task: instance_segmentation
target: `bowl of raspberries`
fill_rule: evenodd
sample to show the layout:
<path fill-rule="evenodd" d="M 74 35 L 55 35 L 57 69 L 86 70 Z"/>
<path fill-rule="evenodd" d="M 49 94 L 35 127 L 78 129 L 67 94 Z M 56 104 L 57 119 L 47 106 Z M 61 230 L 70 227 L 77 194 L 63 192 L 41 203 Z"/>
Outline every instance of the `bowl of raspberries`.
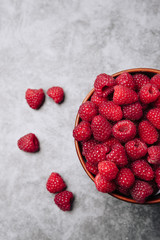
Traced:
<path fill-rule="evenodd" d="M 107 193 L 112 196 L 130 203 L 151 204 L 160 202 L 160 123 L 160 70 L 144 68 L 138 68 L 121 71 L 112 75 L 104 73 L 98 75 L 94 83 L 94 87 L 85 98 L 79 108 L 73 131 L 73 136 L 75 140 L 75 146 L 80 161 L 84 169 L 90 178 L 94 183 L 97 190 L 103 193 Z"/>

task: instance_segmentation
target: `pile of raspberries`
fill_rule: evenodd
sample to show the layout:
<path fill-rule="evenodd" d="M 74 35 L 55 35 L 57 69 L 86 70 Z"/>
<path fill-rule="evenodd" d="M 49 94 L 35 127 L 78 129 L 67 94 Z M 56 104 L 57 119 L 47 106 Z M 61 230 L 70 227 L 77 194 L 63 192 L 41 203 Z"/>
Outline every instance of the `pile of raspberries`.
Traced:
<path fill-rule="evenodd" d="M 93 174 L 95 185 L 98 191 L 106 193 L 118 192 L 133 199 L 139 203 L 144 203 L 151 195 L 155 195 L 160 188 L 160 141 L 159 137 L 160 123 L 160 74 L 155 75 L 150 79 L 146 74 L 138 73 L 132 75 L 127 72 L 124 72 L 115 79 L 111 76 L 104 74 L 98 75 L 94 83 L 94 92 L 89 100 L 83 103 L 79 108 L 78 115 L 79 113 L 80 121 L 73 131 L 73 137 L 82 145 L 82 154 L 85 160 L 86 169 Z"/>

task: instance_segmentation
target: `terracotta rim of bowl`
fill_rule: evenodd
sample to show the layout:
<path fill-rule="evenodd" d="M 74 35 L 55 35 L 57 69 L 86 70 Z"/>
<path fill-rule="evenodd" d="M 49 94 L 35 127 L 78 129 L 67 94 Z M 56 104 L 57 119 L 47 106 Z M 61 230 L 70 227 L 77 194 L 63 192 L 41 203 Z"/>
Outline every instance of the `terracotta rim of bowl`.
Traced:
<path fill-rule="evenodd" d="M 131 69 L 123 70 L 122 71 L 115 73 L 110 76 L 115 77 L 116 77 L 122 73 L 125 72 L 131 73 L 138 72 L 144 72 L 158 74 L 156 73 L 160 74 L 160 70 L 156 69 L 144 68 L 135 68 Z M 80 150 L 80 147 L 78 141 L 74 140 L 75 144 L 76 151 L 81 164 L 87 174 L 94 183 L 94 177 L 86 168 L 84 160 Z M 143 203 L 138 203 L 134 200 L 130 198 L 114 193 L 110 193 L 110 195 L 118 199 L 122 200 L 126 202 L 138 204 L 141 204 Z M 160 203 L 160 199 L 156 199 L 154 200 L 149 200 L 144 203 L 143 204 L 151 204 Z M 82 103 L 86 102 L 92 95 L 94 92 L 94 87 L 87 95 L 83 101 Z M 77 114 L 75 124 L 75 126 L 77 126 L 80 120 L 79 114 Z"/>

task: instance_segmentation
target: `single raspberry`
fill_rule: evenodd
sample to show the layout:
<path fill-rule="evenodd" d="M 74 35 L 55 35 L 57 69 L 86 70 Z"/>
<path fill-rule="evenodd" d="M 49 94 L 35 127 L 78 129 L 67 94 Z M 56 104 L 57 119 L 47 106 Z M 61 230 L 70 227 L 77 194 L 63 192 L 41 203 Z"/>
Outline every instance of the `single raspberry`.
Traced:
<path fill-rule="evenodd" d="M 27 89 L 26 94 L 25 92 L 25 97 L 28 104 L 32 109 L 39 109 L 43 103 L 45 98 L 45 95 L 43 89 Z"/>
<path fill-rule="evenodd" d="M 99 164 L 97 163 L 105 160 L 106 160 L 106 155 L 109 151 L 110 150 L 109 146 L 108 148 L 104 146 L 102 145 L 104 144 L 99 144 L 95 146 L 94 147 L 92 150 L 92 151 L 87 152 L 85 156 L 86 160 L 90 163 L 95 164 Z"/>
<path fill-rule="evenodd" d="M 98 109 L 96 105 L 92 102 L 91 101 L 87 101 L 83 103 L 82 103 L 80 107 L 79 108 L 78 112 L 81 119 L 85 121 L 91 121 L 95 115 L 96 116 L 98 113 Z"/>
<path fill-rule="evenodd" d="M 132 197 L 136 202 L 140 203 L 144 203 L 149 196 L 152 195 L 153 191 L 152 186 L 147 182 L 139 180 L 136 180 L 134 185 L 130 192 Z"/>
<path fill-rule="evenodd" d="M 121 142 L 117 139 L 113 137 L 110 138 L 106 141 L 103 143 L 103 145 L 108 147 L 111 148 L 112 148 L 112 146 L 118 143 L 119 143 Z"/>
<path fill-rule="evenodd" d="M 106 160 L 109 161 L 113 162 L 119 167 L 123 167 L 127 165 L 128 163 L 127 157 L 125 151 L 124 147 L 120 144 L 116 144 L 112 146 L 112 149 L 110 153 L 108 155 L 107 153 Z"/>
<path fill-rule="evenodd" d="M 90 140 L 82 142 L 82 155 L 84 155 L 85 156 L 87 152 L 91 151 L 97 143 L 98 142 L 94 139 L 90 139 Z"/>
<path fill-rule="evenodd" d="M 98 173 L 98 166 L 95 165 L 88 162 L 86 162 L 85 165 L 87 170 L 91 173 L 95 175 L 99 174 Z"/>
<path fill-rule="evenodd" d="M 129 188 L 134 184 L 135 178 L 133 172 L 128 168 L 124 168 L 120 169 L 120 170 L 117 175 L 116 181 L 117 185 L 118 185 L 124 188 Z"/>
<path fill-rule="evenodd" d="M 148 121 L 146 120 L 144 120 L 140 122 L 138 128 L 139 135 L 141 140 L 146 143 L 148 144 L 152 144 L 156 142 L 157 141 L 159 136 L 157 131 L 153 125 Z"/>
<path fill-rule="evenodd" d="M 47 95 L 53 99 L 55 103 L 61 103 L 64 99 L 64 93 L 63 88 L 56 86 L 55 87 L 49 88 L 47 92 Z"/>
<path fill-rule="evenodd" d="M 154 177 L 154 172 L 152 168 L 146 161 L 141 159 L 142 160 L 138 160 L 134 161 L 131 165 L 131 168 L 135 176 L 143 180 L 147 181 L 151 181 Z"/>
<path fill-rule="evenodd" d="M 159 96 L 159 92 L 158 88 L 154 85 L 153 85 L 150 83 L 147 84 L 142 86 L 141 90 L 140 88 L 139 97 L 141 102 L 146 104 L 156 101 L 156 100 Z"/>
<path fill-rule="evenodd" d="M 115 104 L 111 101 L 107 101 L 109 102 L 103 102 L 99 107 L 99 113 L 103 116 L 107 118 L 108 120 L 113 121 L 118 121 L 122 119 L 123 115 L 122 111 L 120 106 Z"/>
<path fill-rule="evenodd" d="M 119 75 L 116 79 L 116 81 L 118 85 L 122 85 L 129 88 L 134 90 L 135 88 L 135 81 L 134 83 L 132 75 L 127 72 L 123 72 L 123 73 Z"/>
<path fill-rule="evenodd" d="M 120 85 L 118 85 L 114 87 L 113 102 L 118 105 L 125 105 L 133 103 L 137 101 L 138 101 L 138 97 L 137 93 L 133 90 L 124 86 Z"/>
<path fill-rule="evenodd" d="M 127 188 L 122 187 L 117 185 L 117 190 L 121 193 L 126 196 L 129 196 L 130 194 L 130 190 Z"/>
<path fill-rule="evenodd" d="M 136 134 L 136 127 L 133 122 L 132 122 L 129 120 L 123 120 L 118 122 L 113 126 L 112 130 L 113 136 L 118 139 L 118 140 L 122 142 L 126 142 L 134 138 Z"/>
<path fill-rule="evenodd" d="M 66 185 L 62 178 L 58 173 L 54 172 L 52 172 L 47 181 L 46 186 L 47 190 L 51 193 L 55 193 L 63 191 L 66 187 Z"/>
<path fill-rule="evenodd" d="M 154 103 L 153 101 L 153 107 L 158 108 L 160 108 L 160 95 Z"/>
<path fill-rule="evenodd" d="M 127 142 L 125 145 L 125 149 L 129 157 L 133 160 L 140 159 L 140 158 L 145 156 L 147 153 L 147 145 L 139 139 L 137 138 L 136 138 L 132 140 Z"/>
<path fill-rule="evenodd" d="M 99 75 L 98 75 L 96 79 L 94 84 L 95 92 L 101 97 L 107 97 L 112 91 L 113 93 L 113 87 L 116 83 L 115 79 L 111 76 L 108 75 L 104 73 Z"/>
<path fill-rule="evenodd" d="M 54 200 L 55 203 L 61 210 L 66 211 L 70 211 L 72 207 L 73 197 L 74 199 L 73 193 L 69 191 L 64 191 L 62 192 L 61 192 L 55 195 Z"/>
<path fill-rule="evenodd" d="M 157 74 L 155 75 L 151 78 L 150 83 L 156 85 L 159 90 L 160 90 L 160 74 Z"/>
<path fill-rule="evenodd" d="M 74 140 L 81 141 L 86 141 L 90 139 L 92 132 L 90 127 L 90 123 L 83 121 L 81 122 L 74 128 L 73 133 L 73 137 L 76 139 Z"/>
<path fill-rule="evenodd" d="M 158 167 L 155 172 L 155 181 L 159 189 L 160 189 L 160 167 Z"/>
<path fill-rule="evenodd" d="M 106 180 L 110 180 L 108 181 L 115 179 L 118 172 L 119 171 L 115 163 L 110 161 L 103 161 L 98 164 L 98 169 L 100 174 L 106 177 Z"/>
<path fill-rule="evenodd" d="M 123 114 L 124 118 L 131 120 L 138 120 L 143 116 L 143 112 L 141 104 L 138 102 L 125 106 L 123 106 Z"/>
<path fill-rule="evenodd" d="M 31 133 L 30 133 L 26 135 L 25 135 L 18 140 L 17 144 L 20 149 L 26 152 L 37 152 L 39 149 L 39 142 L 35 134 Z"/>
<path fill-rule="evenodd" d="M 99 141 L 104 141 L 108 139 L 109 139 L 110 136 L 112 131 L 111 126 L 111 125 L 103 116 L 99 115 L 98 115 L 94 117 L 91 124 L 91 130 L 92 128 L 94 138 Z"/>
<path fill-rule="evenodd" d="M 93 101 L 98 107 L 102 102 L 106 102 L 109 100 L 105 97 L 104 99 L 104 97 L 100 97 L 99 94 L 98 96 L 96 92 L 94 92 L 91 98 L 92 103 Z"/>
<path fill-rule="evenodd" d="M 98 191 L 106 193 L 110 193 L 114 191 L 116 188 L 116 184 L 112 181 L 105 180 L 107 179 L 99 173 L 98 173 L 95 178 L 94 181 L 96 187 Z"/>
<path fill-rule="evenodd" d="M 150 78 L 146 75 L 145 74 L 137 73 L 138 74 L 134 74 L 133 77 L 134 83 L 135 81 L 136 89 L 139 91 L 140 90 L 142 86 L 150 82 Z"/>
<path fill-rule="evenodd" d="M 147 114 L 147 119 L 158 129 L 160 129 L 160 108 L 154 108 L 156 109 L 151 109 Z"/>
<path fill-rule="evenodd" d="M 150 164 L 160 164 L 160 146 L 152 146 L 148 148 L 148 158 L 147 159 Z"/>

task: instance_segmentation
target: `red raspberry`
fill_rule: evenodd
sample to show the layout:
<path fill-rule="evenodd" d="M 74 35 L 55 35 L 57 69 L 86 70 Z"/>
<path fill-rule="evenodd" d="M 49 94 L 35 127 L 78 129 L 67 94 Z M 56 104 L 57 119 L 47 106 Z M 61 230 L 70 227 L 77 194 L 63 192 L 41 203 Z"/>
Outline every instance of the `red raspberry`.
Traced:
<path fill-rule="evenodd" d="M 93 139 L 90 139 L 90 140 L 82 142 L 82 155 L 84 155 L 85 156 L 87 152 L 91 151 L 97 143 L 97 141 Z"/>
<path fill-rule="evenodd" d="M 80 107 L 79 106 L 79 110 L 78 112 L 81 119 L 85 121 L 91 121 L 95 115 L 96 116 L 98 113 L 98 109 L 96 105 L 92 102 L 91 101 L 87 101 L 83 103 L 82 103 Z"/>
<path fill-rule="evenodd" d="M 39 142 L 35 134 L 31 133 L 30 133 L 26 135 L 25 135 L 18 140 L 17 144 L 20 149 L 26 152 L 37 152 L 39 149 Z"/>
<path fill-rule="evenodd" d="M 113 87 L 116 83 L 115 79 L 111 76 L 108 75 L 104 73 L 99 75 L 98 75 L 96 79 L 94 84 L 95 92 L 101 97 L 107 97 L 112 91 L 113 93 Z"/>
<path fill-rule="evenodd" d="M 109 146 L 107 147 L 112 148 L 112 146 L 118 143 L 120 143 L 119 140 L 113 137 L 111 137 L 111 138 L 104 142 L 103 145 L 105 146 Z"/>
<path fill-rule="evenodd" d="M 87 170 L 93 174 L 96 175 L 98 174 L 98 167 L 95 165 L 88 162 L 86 162 L 85 165 Z"/>
<path fill-rule="evenodd" d="M 156 182 L 159 189 L 160 189 L 160 167 L 158 167 L 155 172 L 155 182 Z"/>
<path fill-rule="evenodd" d="M 143 112 L 141 104 L 138 102 L 125 106 L 123 106 L 123 114 L 124 118 L 131 120 L 138 120 L 143 116 Z"/>
<path fill-rule="evenodd" d="M 143 203 L 147 200 L 145 199 L 150 196 L 151 194 L 152 196 L 153 190 L 150 184 L 147 182 L 139 180 L 136 180 L 134 185 L 130 192 L 132 197 L 136 202 Z"/>
<path fill-rule="evenodd" d="M 83 121 L 81 122 L 74 128 L 73 133 L 73 137 L 76 139 L 74 140 L 81 141 L 86 141 L 90 139 L 92 132 L 90 127 L 90 123 Z"/>
<path fill-rule="evenodd" d="M 109 151 L 110 150 L 108 146 L 108 148 L 104 146 L 102 145 L 104 144 L 99 144 L 95 146 L 94 147 L 92 150 L 92 151 L 87 152 L 85 156 L 87 161 L 90 163 L 94 164 L 98 164 L 98 162 L 106 160 L 106 155 Z"/>
<path fill-rule="evenodd" d="M 154 101 L 153 105 L 155 108 L 160 108 L 160 95 L 155 102 Z"/>
<path fill-rule="evenodd" d="M 107 101 L 109 102 L 103 102 L 99 107 L 99 113 L 103 116 L 107 118 L 108 120 L 113 121 L 118 121 L 122 119 L 123 115 L 121 108 L 121 107 L 115 104 L 111 101 Z"/>
<path fill-rule="evenodd" d="M 43 104 L 45 97 L 45 95 L 43 89 L 27 89 L 26 94 L 25 92 L 25 97 L 28 104 L 32 109 L 39 109 L 42 104 Z"/>
<path fill-rule="evenodd" d="M 129 157 L 133 160 L 140 159 L 140 158 L 145 156 L 147 153 L 147 145 L 139 139 L 136 138 L 130 141 L 125 144 L 125 149 Z"/>
<path fill-rule="evenodd" d="M 152 146 L 148 148 L 148 158 L 147 159 L 150 164 L 160 164 L 160 146 Z"/>
<path fill-rule="evenodd" d="M 107 153 L 106 160 L 109 161 L 113 162 L 119 167 L 123 167 L 128 164 L 128 162 L 124 147 L 120 144 L 116 144 L 112 146 L 112 149 L 110 153 L 108 155 Z"/>
<path fill-rule="evenodd" d="M 55 195 L 54 200 L 55 203 L 61 210 L 66 211 L 70 211 L 72 206 L 73 199 L 74 197 L 72 192 L 66 191 L 62 191 L 64 192 L 61 192 Z"/>
<path fill-rule="evenodd" d="M 130 192 L 128 188 L 125 188 L 117 185 L 117 190 L 121 193 L 126 196 L 129 196 L 130 194 Z"/>
<path fill-rule="evenodd" d="M 106 102 L 109 100 L 107 98 L 101 97 L 99 95 L 98 96 L 96 92 L 94 92 L 91 98 L 92 103 L 93 101 L 98 107 L 102 102 Z"/>
<path fill-rule="evenodd" d="M 135 83 L 134 83 L 132 75 L 127 72 L 123 72 L 123 73 L 119 75 L 116 79 L 116 81 L 118 85 L 122 85 L 129 88 L 134 90 L 135 88 Z"/>
<path fill-rule="evenodd" d="M 112 181 L 105 180 L 107 179 L 99 173 L 100 174 L 97 174 L 94 180 L 95 185 L 98 191 L 106 193 L 110 193 L 114 191 L 116 188 L 116 184 Z"/>
<path fill-rule="evenodd" d="M 115 163 L 110 161 L 103 161 L 98 164 L 98 169 L 100 174 L 106 177 L 106 180 L 110 180 L 108 181 L 115 179 L 118 172 L 119 171 Z"/>
<path fill-rule="evenodd" d="M 159 96 L 159 91 L 157 87 L 156 86 L 149 83 L 147 84 L 142 86 L 142 88 L 140 90 L 139 94 L 140 100 L 142 103 L 146 103 L 146 104 L 156 101 L 156 100 Z"/>
<path fill-rule="evenodd" d="M 118 122 L 113 126 L 112 130 L 113 136 L 118 139 L 118 140 L 122 142 L 126 142 L 134 138 L 136 134 L 136 127 L 133 122 L 132 122 L 129 120 L 123 120 Z"/>
<path fill-rule="evenodd" d="M 98 115 L 94 117 L 91 124 L 91 130 L 92 128 L 94 138 L 99 141 L 104 141 L 108 139 L 109 139 L 110 136 L 112 131 L 111 126 L 111 125 L 103 116 L 99 115 Z"/>
<path fill-rule="evenodd" d="M 151 181 L 154 177 L 154 172 L 151 166 L 144 160 L 138 160 L 134 161 L 131 165 L 131 168 L 135 176 L 143 180 L 147 181 Z"/>
<path fill-rule="evenodd" d="M 52 172 L 47 181 L 46 186 L 47 190 L 51 193 L 55 193 L 63 191 L 66 187 L 66 185 L 62 178 L 58 173 Z"/>
<path fill-rule="evenodd" d="M 151 109 L 147 114 L 147 119 L 158 129 L 160 129 L 160 109 L 158 108 L 154 108 L 156 109 Z"/>
<path fill-rule="evenodd" d="M 146 120 L 144 120 L 140 122 L 138 128 L 139 135 L 141 140 L 146 143 L 148 144 L 152 144 L 156 142 L 157 141 L 159 136 L 157 131 L 153 125 L 148 121 Z"/>
<path fill-rule="evenodd" d="M 137 91 L 138 90 L 140 90 L 142 86 L 150 82 L 150 78 L 144 74 L 136 73 L 138 74 L 134 74 L 133 77 L 133 79 L 135 83 Z"/>
<path fill-rule="evenodd" d="M 55 103 L 61 103 L 63 101 L 64 97 L 64 92 L 62 88 L 57 86 L 51 88 L 49 88 L 47 92 L 47 95 L 53 99 Z"/>
<path fill-rule="evenodd" d="M 155 75 L 151 78 L 150 83 L 156 85 L 159 90 L 160 90 L 160 74 L 157 74 Z"/>
<path fill-rule="evenodd" d="M 114 89 L 113 102 L 118 105 L 125 105 L 133 103 L 137 101 L 138 100 L 138 96 L 136 92 L 135 91 L 131 89 L 121 85 L 118 85 L 114 87 Z"/>
<path fill-rule="evenodd" d="M 129 188 L 134 184 L 135 178 L 133 172 L 128 168 L 124 168 L 120 169 L 120 170 L 117 175 L 116 181 L 117 185 L 118 185 L 124 188 Z"/>

